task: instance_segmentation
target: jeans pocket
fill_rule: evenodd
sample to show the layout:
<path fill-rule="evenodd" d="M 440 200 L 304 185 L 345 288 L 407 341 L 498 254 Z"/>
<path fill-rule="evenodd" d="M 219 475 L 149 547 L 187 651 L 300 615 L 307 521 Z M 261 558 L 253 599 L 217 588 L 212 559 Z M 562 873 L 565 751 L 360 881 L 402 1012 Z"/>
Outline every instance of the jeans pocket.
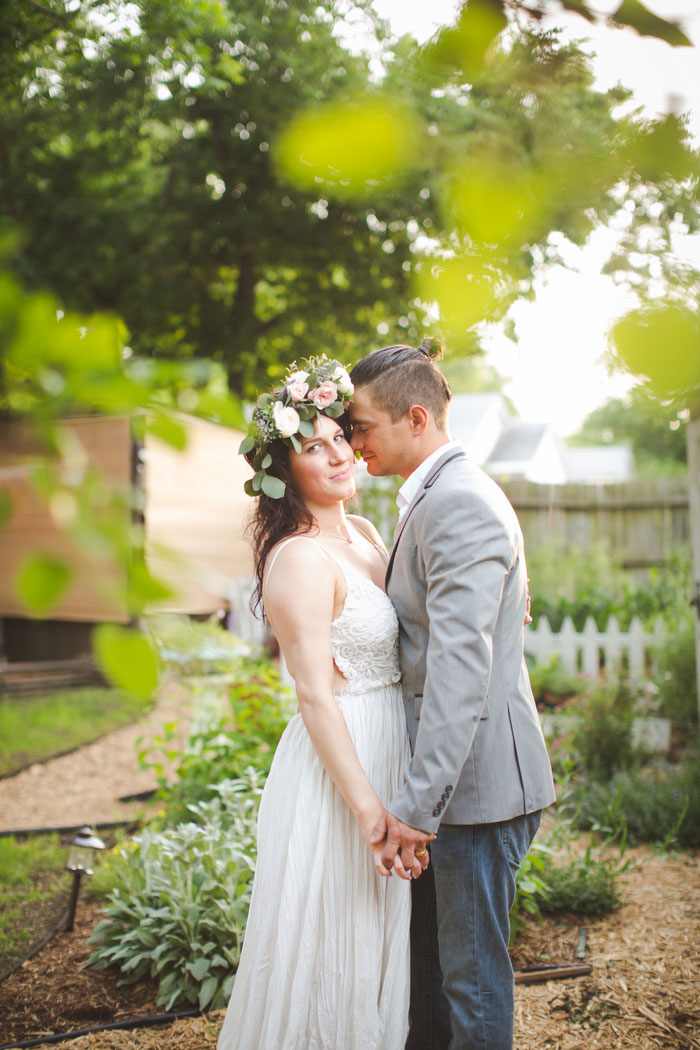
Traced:
<path fill-rule="evenodd" d="M 514 818 L 501 824 L 501 838 L 504 855 L 513 870 L 517 871 L 529 849 L 540 824 L 541 811 Z"/>

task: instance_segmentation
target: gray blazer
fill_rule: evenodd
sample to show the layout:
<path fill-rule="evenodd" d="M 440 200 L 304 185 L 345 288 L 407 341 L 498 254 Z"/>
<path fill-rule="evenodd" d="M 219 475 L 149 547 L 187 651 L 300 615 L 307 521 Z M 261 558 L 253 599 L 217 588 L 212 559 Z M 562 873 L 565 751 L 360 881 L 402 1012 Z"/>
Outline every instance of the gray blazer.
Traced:
<path fill-rule="evenodd" d="M 555 800 L 551 769 L 524 659 L 524 625 L 527 583 L 522 534 L 515 512 L 501 489 L 461 451 L 449 450 L 440 458 L 399 524 L 387 570 L 387 589 L 400 621 L 400 656 L 404 705 L 413 754 L 405 784 L 388 809 L 411 826 L 433 833 L 441 825 L 497 822 L 544 808 Z"/>

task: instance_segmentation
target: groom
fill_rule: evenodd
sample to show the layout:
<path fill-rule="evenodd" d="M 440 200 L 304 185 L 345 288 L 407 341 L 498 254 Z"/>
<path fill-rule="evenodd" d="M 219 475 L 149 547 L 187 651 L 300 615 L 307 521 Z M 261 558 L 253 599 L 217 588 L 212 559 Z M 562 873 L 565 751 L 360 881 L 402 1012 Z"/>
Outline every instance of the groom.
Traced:
<path fill-rule="evenodd" d="M 352 443 L 373 476 L 401 475 L 405 481 L 398 494 L 399 519 L 387 572 L 387 590 L 399 617 L 403 699 L 413 754 L 405 783 L 375 831 L 377 869 L 407 877 L 433 836 L 430 867 L 414 885 L 411 931 L 412 981 L 409 1050 L 512 1050 L 514 975 L 508 955 L 509 911 L 515 895 L 515 875 L 539 825 L 541 810 L 555 800 L 550 766 L 523 656 L 527 582 L 521 530 L 513 509 L 500 488 L 473 463 L 446 431 L 450 388 L 435 364 L 435 340 L 418 347 L 390 346 L 370 353 L 353 368 Z"/>

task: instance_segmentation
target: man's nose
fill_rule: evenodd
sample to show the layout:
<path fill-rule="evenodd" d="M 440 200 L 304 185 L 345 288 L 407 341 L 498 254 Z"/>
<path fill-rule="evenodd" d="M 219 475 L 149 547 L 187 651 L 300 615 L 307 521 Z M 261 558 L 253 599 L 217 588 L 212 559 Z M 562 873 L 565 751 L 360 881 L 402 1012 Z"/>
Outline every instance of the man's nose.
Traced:
<path fill-rule="evenodd" d="M 354 452 L 355 451 L 360 450 L 362 446 L 361 436 L 354 430 L 351 435 L 349 443 Z"/>

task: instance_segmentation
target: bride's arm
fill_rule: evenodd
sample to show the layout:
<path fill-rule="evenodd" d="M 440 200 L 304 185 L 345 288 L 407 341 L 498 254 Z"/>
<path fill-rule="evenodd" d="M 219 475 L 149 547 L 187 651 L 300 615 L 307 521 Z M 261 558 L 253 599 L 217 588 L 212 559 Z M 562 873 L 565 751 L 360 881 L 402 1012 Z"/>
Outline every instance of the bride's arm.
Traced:
<path fill-rule="evenodd" d="M 264 589 L 265 609 L 277 637 L 288 667 L 295 680 L 300 713 L 321 762 L 356 818 L 363 837 L 368 843 L 374 826 L 384 813 L 384 808 L 360 764 L 344 718 L 333 694 L 333 667 L 330 632 L 335 602 L 337 571 L 329 557 L 310 542 L 294 542 L 281 551 Z"/>

